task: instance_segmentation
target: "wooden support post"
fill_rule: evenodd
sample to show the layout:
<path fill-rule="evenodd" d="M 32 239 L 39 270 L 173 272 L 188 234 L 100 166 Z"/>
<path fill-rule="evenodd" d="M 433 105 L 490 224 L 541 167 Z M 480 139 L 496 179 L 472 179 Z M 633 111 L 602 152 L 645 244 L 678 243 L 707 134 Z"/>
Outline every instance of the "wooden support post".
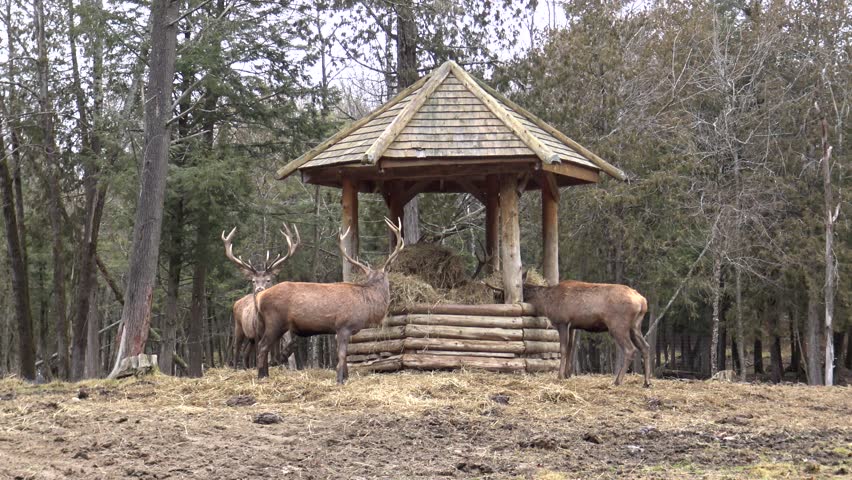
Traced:
<path fill-rule="evenodd" d="M 559 280 L 558 243 L 558 212 L 559 192 L 555 185 L 555 181 L 551 182 L 544 180 L 541 192 L 542 212 L 542 247 L 543 271 L 544 277 L 549 285 L 556 285 Z M 550 173 L 544 172 L 541 175 L 546 179 L 554 175 Z"/>
<path fill-rule="evenodd" d="M 487 175 L 486 180 L 485 196 L 486 198 L 486 235 L 485 254 L 488 259 L 489 274 L 500 270 L 499 235 L 499 184 L 497 175 Z"/>
<path fill-rule="evenodd" d="M 500 246 L 503 284 L 504 288 L 504 303 L 514 303 L 523 301 L 522 282 L 522 265 L 520 253 L 519 200 L 517 191 L 518 183 L 516 175 L 503 175 L 500 180 L 500 231 L 501 235 Z"/>
<path fill-rule="evenodd" d="M 344 242 L 344 247 L 349 255 L 354 258 L 358 258 L 359 246 L 358 211 L 358 186 L 356 182 L 350 178 L 343 178 L 342 184 L 343 188 L 342 195 L 342 216 L 341 231 L 345 232 L 349 227 L 350 231 Z M 352 265 L 344 259 L 342 259 L 343 281 L 350 281 L 353 277 Z"/>

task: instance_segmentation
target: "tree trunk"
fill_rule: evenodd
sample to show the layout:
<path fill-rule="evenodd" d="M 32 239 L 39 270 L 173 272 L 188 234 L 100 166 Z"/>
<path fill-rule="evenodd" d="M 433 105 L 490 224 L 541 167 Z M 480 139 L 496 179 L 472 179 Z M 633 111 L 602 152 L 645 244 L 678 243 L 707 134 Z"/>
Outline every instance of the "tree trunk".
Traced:
<path fill-rule="evenodd" d="M 791 351 L 791 358 L 789 370 L 793 372 L 797 381 L 801 379 L 800 373 L 802 372 L 801 357 L 802 353 L 801 348 L 801 340 L 799 326 L 799 311 L 798 307 L 794 307 L 791 316 L 790 329 Z"/>
<path fill-rule="evenodd" d="M 48 203 L 48 214 L 51 228 L 53 271 L 52 313 L 56 332 L 59 376 L 65 379 L 69 378 L 70 369 L 68 339 L 68 329 L 66 311 L 64 243 L 63 237 L 62 206 L 60 179 L 62 175 L 59 157 L 56 146 L 52 103 L 49 87 L 49 71 L 47 37 L 46 39 L 44 6 L 42 0 L 35 0 L 34 5 L 37 48 L 38 52 L 37 65 L 39 116 L 39 124 L 42 137 L 41 141 L 45 162 L 45 191 Z"/>
<path fill-rule="evenodd" d="M 169 223 L 169 243 L 166 294 L 162 327 L 162 335 L 158 361 L 161 372 L 170 375 L 174 375 L 174 353 L 176 349 L 176 342 L 178 319 L 178 308 L 181 273 L 183 262 L 183 233 L 184 211 L 183 200 L 178 198 L 173 216 Z"/>
<path fill-rule="evenodd" d="M 764 374 L 763 360 L 762 339 L 758 335 L 754 340 L 754 350 L 753 354 L 754 358 L 754 371 L 755 375 Z"/>
<path fill-rule="evenodd" d="M 418 80 L 417 42 L 418 36 L 416 21 L 412 8 L 411 0 L 400 0 L 395 3 L 397 27 L 397 92 L 401 91 L 414 83 Z M 419 217 L 419 202 L 416 196 L 404 206 L 403 227 L 403 239 L 407 245 L 412 245 L 418 242 L 421 236 Z"/>
<path fill-rule="evenodd" d="M 23 258 L 13 196 L 13 187 L 8 165 L 8 157 L 0 159 L 0 192 L 3 202 L 2 206 L 7 244 L 7 249 L 11 273 L 11 280 L 14 304 L 18 327 L 18 353 L 20 374 L 24 379 L 35 380 L 35 352 L 28 280 L 26 269 Z M 2 140 L 3 136 L 0 131 L 0 151 L 5 152 L 5 146 Z"/>
<path fill-rule="evenodd" d="M 85 356 L 84 378 L 98 378 L 100 375 L 100 353 L 99 332 L 101 321 L 101 316 L 98 309 L 97 298 L 98 291 L 96 283 L 90 290 L 89 309 L 86 325 L 87 346 Z"/>
<path fill-rule="evenodd" d="M 772 340 L 772 344 L 770 348 L 771 377 L 772 383 L 780 383 L 783 378 L 783 362 L 781 348 L 781 337 L 780 330 L 782 310 L 778 307 L 782 304 L 779 300 L 776 304 L 774 311 L 769 312 L 770 316 L 770 333 Z"/>
<path fill-rule="evenodd" d="M 87 346 L 87 324 L 91 310 L 89 304 L 93 289 L 96 287 L 96 261 L 99 232 L 106 196 L 106 186 L 98 190 L 96 177 L 88 175 L 84 180 L 86 191 L 86 223 L 84 227 L 83 244 L 80 250 L 80 268 L 77 285 L 76 300 L 74 304 L 72 359 L 72 367 L 71 378 L 76 381 L 85 377 L 85 362 Z"/>
<path fill-rule="evenodd" d="M 203 205 L 198 213 L 199 215 L 195 248 L 195 262 L 193 275 L 192 298 L 187 334 L 189 377 L 200 377 L 204 373 L 202 368 L 204 347 L 203 336 L 203 331 L 205 324 L 206 304 L 206 282 L 208 255 L 208 238 L 210 234 L 210 223 L 207 205 Z"/>
<path fill-rule="evenodd" d="M 710 347 L 711 355 L 710 363 L 711 369 L 711 376 L 715 374 L 719 369 L 720 362 L 718 358 L 719 354 L 719 337 L 722 287 L 721 283 L 722 261 L 722 256 L 720 252 L 716 252 L 714 259 L 712 288 L 713 292 L 713 305 L 711 343 Z M 722 369 L 724 369 L 724 363 L 722 363 Z M 724 350 L 722 353 L 724 357 Z"/>
<path fill-rule="evenodd" d="M 808 294 L 808 313 L 807 322 L 805 327 L 807 364 L 808 382 L 811 385 L 822 385 L 820 341 L 819 342 L 820 330 L 819 305 L 819 289 L 814 286 L 810 286 Z"/>
<path fill-rule="evenodd" d="M 139 200 L 137 204 L 129 263 L 127 295 L 121 318 L 124 325 L 114 367 L 111 376 L 117 374 L 121 359 L 143 354 L 149 331 L 161 232 L 170 138 L 171 95 L 173 88 L 176 48 L 177 24 L 172 22 L 177 18 L 179 3 L 175 0 L 152 0 L 151 17 L 151 50 L 149 60 L 149 85 L 145 93 L 145 141 Z"/>
<path fill-rule="evenodd" d="M 834 363 L 835 359 L 834 350 L 833 318 L 834 314 L 834 295 L 837 279 L 836 261 L 833 246 L 834 225 L 839 213 L 840 205 L 838 204 L 835 211 L 832 189 L 831 170 L 830 164 L 832 148 L 828 143 L 828 127 L 826 119 L 822 115 L 821 122 L 821 141 L 823 152 L 821 160 L 822 167 L 825 209 L 825 272 L 824 295 L 825 312 L 823 337 L 825 342 L 825 385 L 834 385 Z"/>
<path fill-rule="evenodd" d="M 737 357 L 740 361 L 738 372 L 742 380 L 745 381 L 747 375 L 744 362 L 746 357 L 743 318 L 742 312 L 743 308 L 742 295 L 741 269 L 739 265 L 735 265 L 735 290 L 736 312 L 736 335 Z"/>
<path fill-rule="evenodd" d="M 845 368 L 848 370 L 852 370 L 852 325 L 851 323 L 847 329 L 846 351 L 845 360 Z"/>

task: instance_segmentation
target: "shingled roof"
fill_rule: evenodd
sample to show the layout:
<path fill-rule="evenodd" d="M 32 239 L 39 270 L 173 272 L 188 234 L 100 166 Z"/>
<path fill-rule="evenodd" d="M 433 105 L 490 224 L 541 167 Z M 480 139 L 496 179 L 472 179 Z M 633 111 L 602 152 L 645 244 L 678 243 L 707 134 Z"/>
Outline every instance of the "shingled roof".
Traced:
<path fill-rule="evenodd" d="M 507 159 L 534 158 L 547 165 L 572 164 L 587 169 L 604 172 L 618 179 L 625 180 L 627 175 L 466 72 L 454 62 L 448 61 L 372 113 L 344 129 L 278 171 L 278 177 L 282 179 L 299 170 L 356 165 L 372 165 L 381 167 L 382 159 L 457 160 L 460 164 L 473 159 L 480 161 L 492 159 L 496 162 Z"/>

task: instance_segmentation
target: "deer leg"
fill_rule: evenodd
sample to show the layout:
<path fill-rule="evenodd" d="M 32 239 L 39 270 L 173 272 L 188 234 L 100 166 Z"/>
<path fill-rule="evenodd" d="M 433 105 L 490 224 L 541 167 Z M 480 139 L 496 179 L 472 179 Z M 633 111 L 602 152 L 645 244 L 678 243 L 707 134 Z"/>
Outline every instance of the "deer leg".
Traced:
<path fill-rule="evenodd" d="M 569 332 L 568 334 L 569 326 L 566 324 L 557 324 L 556 327 L 559 337 L 560 351 L 560 362 L 558 372 L 558 379 L 565 379 L 567 370 L 566 366 L 569 361 L 570 348 L 569 343 Z"/>
<path fill-rule="evenodd" d="M 568 344 L 567 362 L 566 369 L 566 377 L 570 378 L 572 376 L 574 367 L 574 353 L 576 350 L 577 330 L 573 328 L 572 329 L 569 323 L 568 328 L 569 335 Z"/>
<path fill-rule="evenodd" d="M 241 328 L 235 326 L 234 340 L 233 365 L 234 369 L 239 369 L 239 365 L 240 361 L 242 346 L 245 338 L 241 329 Z"/>
<path fill-rule="evenodd" d="M 622 363 L 618 370 L 614 383 L 616 386 L 620 385 L 636 350 L 631 340 L 629 331 L 620 332 L 610 331 L 618 347 L 621 351 Z"/>
<path fill-rule="evenodd" d="M 347 353 L 348 349 L 348 345 L 351 334 L 348 330 L 342 330 L 337 332 L 338 354 L 337 377 L 337 382 L 340 386 L 345 383 L 348 377 Z"/>
<path fill-rule="evenodd" d="M 640 351 L 642 353 L 644 366 L 644 387 L 650 387 L 651 366 L 650 359 L 650 346 L 644 338 L 641 332 L 641 323 L 637 323 L 635 327 L 631 330 L 631 339 L 633 343 Z"/>
<path fill-rule="evenodd" d="M 248 369 L 255 365 L 253 365 L 252 359 L 256 354 L 255 341 L 251 339 L 248 339 L 244 341 L 245 352 L 243 356 L 243 367 Z"/>

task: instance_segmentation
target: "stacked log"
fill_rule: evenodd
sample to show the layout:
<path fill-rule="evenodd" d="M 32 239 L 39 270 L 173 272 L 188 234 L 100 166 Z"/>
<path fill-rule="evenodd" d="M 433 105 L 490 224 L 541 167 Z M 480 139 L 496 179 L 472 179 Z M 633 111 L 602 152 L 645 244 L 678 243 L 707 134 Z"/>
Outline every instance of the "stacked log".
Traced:
<path fill-rule="evenodd" d="M 558 366 L 559 350 L 558 335 L 545 318 L 536 316 L 532 305 L 520 303 L 508 305 L 417 305 L 393 312 L 376 328 L 366 329 L 353 336 L 350 343 L 348 361 L 352 369 L 364 371 L 391 371 L 403 369 L 418 369 L 422 370 L 472 368 L 503 372 L 534 372 L 555 370 Z"/>

